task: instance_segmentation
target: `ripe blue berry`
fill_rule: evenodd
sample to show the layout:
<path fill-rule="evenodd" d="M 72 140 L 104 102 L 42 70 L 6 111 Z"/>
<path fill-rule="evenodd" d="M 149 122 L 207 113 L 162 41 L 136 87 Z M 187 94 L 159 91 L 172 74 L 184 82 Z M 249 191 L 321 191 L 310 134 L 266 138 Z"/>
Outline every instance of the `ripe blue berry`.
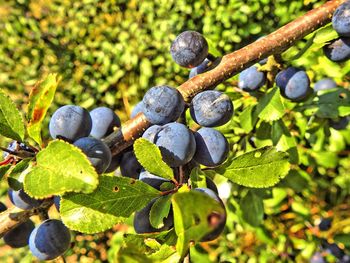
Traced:
<path fill-rule="evenodd" d="M 111 152 L 107 145 L 100 140 L 95 138 L 89 137 L 85 137 L 74 142 L 75 146 L 81 149 L 88 158 L 92 165 L 96 170 L 96 172 L 100 174 L 104 172 L 108 167 L 110 164 L 112 156 Z"/>
<path fill-rule="evenodd" d="M 23 247 L 28 245 L 29 237 L 31 233 L 35 227 L 34 223 L 30 220 L 29 220 L 20 224 L 11 230 L 6 233 L 3 238 L 5 243 L 13 248 L 18 248 Z"/>
<path fill-rule="evenodd" d="M 140 174 L 139 176 L 139 180 L 149 185 L 158 190 L 161 190 L 161 185 L 166 182 L 171 182 L 171 181 L 161 177 L 154 175 L 147 171 L 143 169 Z"/>
<path fill-rule="evenodd" d="M 90 114 L 92 121 L 92 128 L 90 134 L 92 136 L 98 139 L 100 139 L 107 136 L 112 133 L 115 127 L 120 127 L 121 123 L 119 118 L 115 113 L 114 111 L 106 107 L 100 107 L 93 109 L 90 113 Z"/>
<path fill-rule="evenodd" d="M 223 134 L 215 129 L 203 127 L 194 134 L 196 142 L 196 151 L 194 157 L 193 157 L 195 161 L 203 165 L 212 167 L 217 166 L 221 164 L 226 160 L 229 150 L 229 145 L 227 140 Z"/>
<path fill-rule="evenodd" d="M 239 75 L 239 79 L 238 86 L 243 90 L 248 92 L 257 90 L 265 84 L 266 80 L 266 78 L 264 72 L 259 71 L 257 67 L 256 66 L 252 66 L 242 71 Z"/>
<path fill-rule="evenodd" d="M 215 225 L 216 225 L 214 230 L 206 235 L 201 239 L 201 242 L 204 242 L 211 241 L 215 239 L 221 234 L 224 229 L 226 222 L 226 210 L 225 213 L 222 215 L 218 215 L 218 220 L 215 221 Z M 194 191 L 198 191 L 208 195 L 210 197 L 219 203 L 224 208 L 225 208 L 223 202 L 215 192 L 208 188 L 195 188 Z"/>
<path fill-rule="evenodd" d="M 51 137 L 55 139 L 57 138 L 61 138 L 72 142 L 80 138 L 85 137 L 89 135 L 92 127 L 92 121 L 89 112 L 85 109 L 81 107 L 72 105 L 66 105 L 61 107 L 55 111 L 50 121 L 49 128 Z"/>
<path fill-rule="evenodd" d="M 314 86 L 314 91 L 316 92 L 322 90 L 326 90 L 334 88 L 338 87 L 337 86 L 336 82 L 332 79 L 330 78 L 325 78 L 316 82 Z"/>
<path fill-rule="evenodd" d="M 35 199 L 26 194 L 23 189 L 16 191 L 12 189 L 9 189 L 8 192 L 9 197 L 11 201 L 15 206 L 24 210 L 29 210 L 38 207 L 42 204 L 43 201 L 41 200 Z"/>
<path fill-rule="evenodd" d="M 142 138 L 144 138 L 148 140 L 153 143 L 155 143 L 157 137 L 156 137 L 159 131 L 162 130 L 162 126 L 158 125 L 153 125 L 151 126 L 143 133 Z"/>
<path fill-rule="evenodd" d="M 135 105 L 131 113 L 130 118 L 134 118 L 139 112 L 143 112 L 143 102 L 141 101 Z"/>
<path fill-rule="evenodd" d="M 119 166 L 121 161 L 121 157 L 123 156 L 120 155 L 114 155 L 116 156 L 112 156 L 112 158 L 110 164 L 106 170 L 105 169 L 105 173 L 109 173 L 115 171 Z"/>
<path fill-rule="evenodd" d="M 348 1 L 339 6 L 334 13 L 332 19 L 332 24 L 335 31 L 341 36 L 345 36 L 350 37 L 350 2 Z"/>
<path fill-rule="evenodd" d="M 172 43 L 170 50 L 172 57 L 177 64 L 184 67 L 190 68 L 195 67 L 201 64 L 208 55 L 208 44 L 206 40 L 200 33 L 193 31 L 184 31 L 176 37 L 176 38 Z"/>
<path fill-rule="evenodd" d="M 151 225 L 149 217 L 150 217 L 150 212 L 153 205 L 156 202 L 157 198 L 155 198 L 146 206 L 142 209 L 141 210 L 136 212 L 134 218 L 134 226 L 135 232 L 139 234 L 148 233 L 159 232 L 163 231 L 168 230 L 172 228 L 174 219 L 173 218 L 173 213 L 171 208 L 169 214 L 163 221 L 164 225 L 164 226 L 158 229 L 155 228 Z"/>
<path fill-rule="evenodd" d="M 332 224 L 332 219 L 330 218 L 324 218 L 324 220 L 323 218 L 318 226 L 319 230 L 322 231 L 326 231 L 330 229 Z"/>
<path fill-rule="evenodd" d="M 54 196 L 54 200 L 53 198 L 54 202 L 54 204 L 58 212 L 60 212 L 60 198 L 61 200 L 60 196 Z"/>
<path fill-rule="evenodd" d="M 280 89 L 283 96 L 288 99 L 295 101 L 300 101 L 304 99 L 309 95 L 310 91 L 310 81 L 308 76 L 305 71 L 295 68 L 291 67 L 278 73 L 276 77 L 276 84 Z"/>
<path fill-rule="evenodd" d="M 192 101 L 190 106 L 190 110 L 191 116 L 196 123 L 203 126 L 207 127 L 211 127 L 220 126 L 228 122 L 231 118 L 233 114 L 234 110 L 233 105 L 230 99 L 226 94 L 219 91 L 213 90 L 208 90 L 200 93 L 195 96 Z"/>
<path fill-rule="evenodd" d="M 329 60 L 336 62 L 343 62 L 349 59 L 350 59 L 350 38 L 342 37 L 344 38 L 340 38 L 333 41 L 329 44 L 324 46 L 323 49 L 324 53 Z"/>
<path fill-rule="evenodd" d="M 196 145 L 194 137 L 192 132 L 184 125 L 180 123 L 170 123 L 163 126 L 162 130 L 158 132 L 157 137 L 155 143 L 160 149 L 163 159 L 169 166 L 173 167 L 177 167 L 185 164 L 189 162 L 192 158 L 194 154 L 196 149 Z"/>
<path fill-rule="evenodd" d="M 329 122 L 330 127 L 331 127 L 336 130 L 343 130 L 347 127 L 350 120 L 350 116 L 344 116 L 346 117 L 341 117 L 338 119 L 330 119 Z"/>
<path fill-rule="evenodd" d="M 1 202 L 0 203 L 0 213 L 6 210 L 7 210 L 7 208 L 5 204 Z"/>
<path fill-rule="evenodd" d="M 165 124 L 175 120 L 179 118 L 184 109 L 185 104 L 182 96 L 177 89 L 164 85 L 160 86 L 153 87 L 147 91 L 143 98 L 144 111 L 143 111 L 147 119 L 153 124 Z"/>
<path fill-rule="evenodd" d="M 129 151 L 125 153 L 124 153 L 122 157 L 120 165 L 120 169 L 122 176 L 131 178 L 138 179 L 139 177 L 139 175 L 142 169 L 142 167 L 138 161 L 133 151 Z"/>
<path fill-rule="evenodd" d="M 33 255 L 37 257 L 40 260 L 50 260 L 55 258 L 61 255 L 69 248 L 70 244 L 70 233 L 66 226 L 60 221 L 55 219 L 49 219 L 44 221 L 34 229 L 30 236 L 29 241 L 29 247 Z"/>
<path fill-rule="evenodd" d="M 191 69 L 189 75 L 189 79 L 199 74 L 206 72 L 208 70 L 211 63 L 211 61 L 209 59 L 205 58 L 205 60 L 199 65 L 198 66 Z"/>

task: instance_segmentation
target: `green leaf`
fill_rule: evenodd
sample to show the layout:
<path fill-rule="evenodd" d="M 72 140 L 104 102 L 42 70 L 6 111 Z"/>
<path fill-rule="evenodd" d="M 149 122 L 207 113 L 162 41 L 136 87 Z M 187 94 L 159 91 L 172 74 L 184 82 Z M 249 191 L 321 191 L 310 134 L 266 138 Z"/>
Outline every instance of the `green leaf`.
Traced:
<path fill-rule="evenodd" d="M 0 166 L 0 181 L 6 173 L 11 169 L 12 165 L 10 164 L 6 165 Z"/>
<path fill-rule="evenodd" d="M 275 87 L 261 98 L 257 106 L 257 111 L 259 118 L 260 118 L 265 121 L 274 121 L 279 119 L 283 116 L 285 112 L 285 108 L 282 102 L 280 94 L 279 88 Z"/>
<path fill-rule="evenodd" d="M 313 37 L 313 42 L 317 44 L 326 44 L 326 43 L 339 37 L 337 33 L 333 28 L 331 24 L 328 24 L 328 25 L 322 28 L 317 31 L 314 38 Z"/>
<path fill-rule="evenodd" d="M 263 219 L 264 212 L 264 208 L 262 199 L 256 195 L 251 191 L 247 191 L 249 192 L 241 199 L 240 205 L 243 215 L 243 219 L 249 224 L 253 226 L 258 226 L 262 223 Z"/>
<path fill-rule="evenodd" d="M 153 227 L 158 229 L 164 226 L 163 220 L 169 215 L 169 213 L 171 205 L 171 195 L 167 195 L 161 197 L 156 200 L 152 207 L 150 211 L 150 217 L 149 215 L 150 222 Z"/>
<path fill-rule="evenodd" d="M 258 117 L 255 110 L 256 108 L 256 106 L 254 105 L 250 105 L 246 108 L 245 108 L 239 116 L 240 124 L 246 134 L 252 131 L 255 125 L 258 118 L 256 117 Z"/>
<path fill-rule="evenodd" d="M 54 195 L 60 195 L 70 191 L 77 192 L 91 193 L 98 186 L 98 175 L 86 156 L 81 150 L 72 145 L 60 140 L 51 141 L 47 147 L 37 154 L 36 158 L 37 162 L 30 172 L 26 176 L 24 180 L 24 190 L 30 195 L 37 198 L 45 198 Z"/>
<path fill-rule="evenodd" d="M 0 134 L 6 137 L 19 141 L 23 141 L 25 133 L 25 129 L 22 117 L 15 105 L 9 97 L 0 89 Z"/>
<path fill-rule="evenodd" d="M 284 152 L 279 152 L 273 147 L 268 146 L 249 152 L 248 152 L 233 159 L 231 164 L 226 169 L 223 175 L 233 182 L 247 187 L 260 188 L 265 188 L 270 187 L 278 183 L 289 171 L 288 154 Z"/>
<path fill-rule="evenodd" d="M 60 214 L 63 221 L 70 229 L 86 233 L 95 233 L 107 230 L 117 223 L 123 221 L 134 212 L 141 209 L 149 203 L 149 202 L 160 194 L 157 190 L 142 182 L 131 178 L 110 176 L 100 176 L 100 182 L 96 190 L 90 194 L 78 193 L 68 193 L 63 196 L 61 202 Z"/>
<path fill-rule="evenodd" d="M 206 176 L 204 172 L 203 173 L 199 167 L 194 167 L 196 168 L 193 168 L 190 175 L 191 185 L 192 188 L 205 188 L 207 187 L 206 180 Z"/>
<path fill-rule="evenodd" d="M 27 168 L 29 167 L 30 163 L 33 160 L 30 158 L 28 158 L 21 161 L 12 169 L 7 178 L 10 189 L 11 188 L 15 190 L 19 190 L 23 188 L 23 183 L 24 177 L 28 172 Z"/>
<path fill-rule="evenodd" d="M 175 231 L 178 237 L 176 248 L 178 253 L 183 257 L 186 255 L 189 248 L 189 243 L 192 241 L 199 241 L 207 234 L 214 230 L 215 226 L 210 224 L 208 219 L 213 215 L 219 216 L 217 223 L 221 222 L 226 219 L 226 213 L 224 207 L 218 202 L 204 193 L 193 191 L 188 192 L 179 192 L 173 195 L 172 200 L 174 215 L 174 219 Z"/>
<path fill-rule="evenodd" d="M 162 160 L 162 156 L 160 151 L 158 147 L 144 138 L 140 138 L 135 141 L 134 146 L 134 151 L 137 158 L 140 164 L 149 172 L 155 175 L 168 179 L 172 180 L 174 176 L 173 174 L 173 170 Z"/>
<path fill-rule="evenodd" d="M 59 83 L 61 78 L 56 74 L 49 74 L 46 78 L 37 82 L 31 91 L 29 97 L 29 103 L 27 117 L 28 121 L 29 121 L 27 129 L 28 131 L 28 135 L 32 138 L 41 146 L 42 142 L 41 135 L 41 126 L 48 109 L 52 102 L 55 94 L 56 89 Z"/>

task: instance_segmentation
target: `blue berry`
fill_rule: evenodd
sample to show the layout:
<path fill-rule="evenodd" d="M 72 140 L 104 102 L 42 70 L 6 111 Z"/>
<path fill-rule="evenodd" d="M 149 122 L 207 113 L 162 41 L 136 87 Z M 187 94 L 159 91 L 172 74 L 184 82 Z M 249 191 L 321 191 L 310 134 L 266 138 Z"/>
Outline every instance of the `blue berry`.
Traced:
<path fill-rule="evenodd" d="M 81 107 L 72 105 L 66 105 L 61 107 L 55 111 L 50 121 L 49 128 L 51 137 L 55 139 L 61 138 L 72 142 L 80 138 L 85 137 L 89 135 L 92 127 L 92 121 L 89 112 L 85 109 Z"/>
<path fill-rule="evenodd" d="M 148 140 L 153 143 L 155 143 L 157 137 L 156 137 L 159 131 L 162 130 L 162 126 L 157 125 L 153 125 L 151 126 L 143 133 L 142 138 L 144 138 Z"/>
<path fill-rule="evenodd" d="M 130 118 L 134 118 L 138 113 L 143 112 L 143 102 L 141 101 L 135 105 L 131 113 Z"/>
<path fill-rule="evenodd" d="M 257 90 L 265 84 L 266 80 L 265 73 L 258 70 L 257 66 L 252 66 L 242 71 L 239 75 L 239 79 L 238 86 L 243 90 L 248 92 Z"/>
<path fill-rule="evenodd" d="M 195 96 L 192 101 L 190 107 L 190 112 L 191 116 L 195 122 L 202 126 L 209 127 L 220 126 L 228 122 L 232 117 L 234 110 L 233 105 L 229 97 L 225 94 L 219 91 L 213 90 L 208 90 L 200 93 Z"/>
<path fill-rule="evenodd" d="M 316 82 L 314 86 L 314 91 L 317 92 L 321 90 L 326 90 L 336 88 L 337 86 L 336 82 L 333 79 L 329 78 L 325 78 Z"/>
<path fill-rule="evenodd" d="M 147 91 L 143 98 L 144 111 L 143 112 L 148 120 L 153 124 L 165 124 L 174 121 L 179 118 L 184 109 L 185 105 L 183 98 L 179 91 L 177 89 L 164 85 L 162 86 L 157 86 L 153 87 Z"/>
<path fill-rule="evenodd" d="M 158 229 L 154 228 L 151 224 L 149 218 L 151 209 L 154 203 L 156 202 L 157 198 L 155 198 L 146 206 L 142 209 L 141 210 L 136 212 L 134 218 L 134 226 L 135 232 L 139 234 L 148 233 L 159 232 L 167 230 L 171 229 L 174 221 L 172 209 L 170 209 L 169 215 L 163 220 L 164 226 Z"/>
<path fill-rule="evenodd" d="M 60 212 L 60 200 L 61 200 L 60 196 L 54 196 L 53 201 L 54 201 L 54 205 L 55 205 L 57 211 Z"/>
<path fill-rule="evenodd" d="M 161 190 L 161 185 L 166 182 L 171 182 L 171 181 L 161 177 L 154 175 L 147 171 L 143 169 L 140 174 L 139 176 L 139 180 L 149 185 L 158 190 Z"/>
<path fill-rule="evenodd" d="M 29 239 L 30 235 L 35 227 L 34 223 L 30 220 L 29 220 L 20 224 L 11 230 L 6 233 L 3 238 L 5 243 L 13 248 L 18 248 L 27 246 L 28 244 Z"/>
<path fill-rule="evenodd" d="M 88 158 L 92 165 L 96 170 L 96 172 L 100 174 L 104 172 L 108 167 L 110 164 L 112 156 L 111 152 L 107 145 L 100 140 L 95 138 L 89 137 L 84 137 L 74 142 L 74 145 L 82 150 L 83 152 Z"/>
<path fill-rule="evenodd" d="M 98 139 L 100 139 L 107 136 L 112 133 L 115 127 L 120 127 L 121 125 L 119 117 L 116 115 L 114 111 L 106 107 L 100 107 L 93 109 L 90 113 L 90 114 L 92 121 L 92 128 L 90 134 L 92 136 Z"/>
<path fill-rule="evenodd" d="M 121 155 L 114 155 L 116 156 L 112 156 L 112 158 L 110 164 L 105 171 L 105 173 L 109 173 L 114 171 L 119 167 L 121 160 Z"/>
<path fill-rule="evenodd" d="M 200 33 L 193 31 L 184 31 L 176 37 L 177 38 L 173 41 L 170 49 L 171 55 L 175 62 L 181 66 L 189 68 L 195 67 L 201 64 L 208 55 L 208 44 L 204 37 Z"/>
<path fill-rule="evenodd" d="M 305 71 L 295 68 L 291 67 L 278 73 L 276 77 L 276 84 L 280 89 L 283 96 L 288 99 L 295 101 L 300 101 L 304 99 L 309 95 L 310 91 L 310 81 L 308 76 Z"/>
<path fill-rule="evenodd" d="M 214 240 L 215 239 L 221 234 L 224 229 L 226 222 L 226 210 L 225 213 L 222 215 L 218 215 L 220 216 L 218 222 L 215 222 L 216 226 L 214 230 L 206 235 L 201 239 L 201 242 L 205 242 Z M 198 191 L 208 195 L 210 197 L 219 203 L 224 208 L 225 208 L 223 203 L 222 201 L 216 193 L 212 190 L 208 188 L 195 188 L 194 191 Z"/>
<path fill-rule="evenodd" d="M 129 151 L 125 153 L 124 153 L 122 157 L 120 165 L 120 169 L 122 176 L 131 178 L 138 179 L 139 177 L 139 175 L 142 169 L 142 167 L 138 161 L 133 151 Z"/>
<path fill-rule="evenodd" d="M 184 125 L 180 123 L 170 123 L 163 126 L 162 130 L 158 132 L 155 144 L 159 147 L 162 154 L 163 159 L 169 166 L 173 167 L 177 167 L 185 164 L 189 162 L 192 158 L 194 154 L 196 149 L 196 145 L 194 137 L 192 132 Z"/>
<path fill-rule="evenodd" d="M 7 208 L 5 204 L 1 202 L 0 203 L 0 213 L 6 210 L 7 210 Z"/>
<path fill-rule="evenodd" d="M 11 151 L 17 151 L 18 149 L 18 145 L 19 145 L 17 141 L 11 141 L 8 145 L 7 149 Z M 9 153 L 7 152 L 3 152 L 3 158 L 6 159 L 9 155 Z"/>
<path fill-rule="evenodd" d="M 40 260 L 51 260 L 61 255 L 69 248 L 70 244 L 70 233 L 68 229 L 61 221 L 54 219 L 49 219 L 44 221 L 34 229 L 30 236 L 29 241 L 29 247 L 33 255 L 37 257 Z"/>
<path fill-rule="evenodd" d="M 332 219 L 328 218 L 324 218 L 324 220 L 323 218 L 318 226 L 319 230 L 321 231 L 325 231 L 329 230 L 332 224 Z"/>
<path fill-rule="evenodd" d="M 335 31 L 341 36 L 345 36 L 350 37 L 350 2 L 348 1 L 339 6 L 334 13 L 332 19 L 332 24 Z"/>
<path fill-rule="evenodd" d="M 199 74 L 206 72 L 208 70 L 211 63 L 211 61 L 209 59 L 205 58 L 205 60 L 199 65 L 198 66 L 191 69 L 189 75 L 189 79 Z"/>
<path fill-rule="evenodd" d="M 15 206 L 24 210 L 29 210 L 38 207 L 42 204 L 43 200 L 34 199 L 27 194 L 25 193 L 23 189 L 16 191 L 12 189 L 9 189 L 8 192 L 9 197 L 11 201 Z"/>
<path fill-rule="evenodd" d="M 346 129 L 347 126 L 350 120 L 350 116 L 345 116 L 347 117 L 341 117 L 338 119 L 330 119 L 329 122 L 330 127 L 331 127 L 336 130 L 342 130 Z"/>
<path fill-rule="evenodd" d="M 326 263 L 326 261 L 322 255 L 323 254 L 319 252 L 315 252 L 310 259 L 310 263 Z"/>
<path fill-rule="evenodd" d="M 343 62 L 349 59 L 350 59 L 350 38 L 342 37 L 344 38 L 340 38 L 333 41 L 329 44 L 324 46 L 323 49 L 324 53 L 329 60 L 336 62 Z"/>
<path fill-rule="evenodd" d="M 217 166 L 221 164 L 226 160 L 229 150 L 229 145 L 227 140 L 223 134 L 215 129 L 203 127 L 194 134 L 196 142 L 196 151 L 194 156 L 194 160 L 199 163 L 203 165 L 213 167 Z"/>

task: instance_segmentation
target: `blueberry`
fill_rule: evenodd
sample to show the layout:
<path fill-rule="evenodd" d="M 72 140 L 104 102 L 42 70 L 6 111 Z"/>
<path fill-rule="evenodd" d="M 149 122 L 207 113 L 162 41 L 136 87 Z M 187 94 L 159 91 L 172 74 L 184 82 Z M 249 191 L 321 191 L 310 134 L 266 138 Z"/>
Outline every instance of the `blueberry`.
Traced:
<path fill-rule="evenodd" d="M 141 101 L 135 105 L 131 113 L 130 118 L 134 118 L 138 113 L 143 112 L 143 102 Z"/>
<path fill-rule="evenodd" d="M 344 252 L 337 244 L 333 243 L 332 244 L 328 244 L 325 249 L 331 254 L 340 259 L 341 258 L 346 254 Z"/>
<path fill-rule="evenodd" d="M 110 164 L 112 156 L 111 152 L 107 145 L 100 140 L 95 138 L 89 137 L 84 137 L 74 142 L 74 145 L 82 150 L 83 152 L 88 158 L 92 165 L 96 170 L 97 173 L 99 174 L 103 173 L 107 169 Z"/>
<path fill-rule="evenodd" d="M 55 205 L 57 211 L 60 212 L 60 200 L 61 200 L 60 196 L 54 196 L 53 201 L 54 201 L 54 205 Z"/>
<path fill-rule="evenodd" d="M 291 67 L 278 73 L 276 77 L 276 84 L 280 89 L 283 96 L 288 99 L 295 101 L 300 101 L 306 98 L 310 93 L 310 81 L 308 76 L 305 71 L 295 68 Z"/>
<path fill-rule="evenodd" d="M 335 31 L 341 36 L 345 36 L 350 37 L 350 2 L 348 1 L 339 6 L 334 13 L 332 19 L 332 24 Z"/>
<path fill-rule="evenodd" d="M 321 90 L 326 90 L 336 88 L 337 86 L 336 82 L 333 79 L 329 78 L 325 78 L 316 82 L 314 86 L 314 91 L 317 92 Z"/>
<path fill-rule="evenodd" d="M 173 215 L 172 209 L 170 209 L 169 215 L 163 220 L 164 226 L 158 229 L 154 228 L 151 224 L 149 218 L 151 209 L 154 203 L 156 202 L 157 198 L 155 198 L 146 206 L 142 209 L 141 210 L 136 212 L 134 218 L 134 226 L 135 232 L 139 234 L 148 233 L 159 232 L 163 231 L 168 230 L 173 227 L 174 220 Z"/>
<path fill-rule="evenodd" d="M 199 74 L 201 74 L 207 71 L 208 70 L 211 63 L 211 61 L 209 59 L 205 58 L 205 60 L 199 65 L 198 66 L 191 69 L 189 75 L 189 79 Z"/>
<path fill-rule="evenodd" d="M 324 53 L 329 60 L 336 62 L 343 62 L 349 59 L 350 59 L 350 38 L 346 38 L 344 37 L 345 38 L 340 38 L 333 41 L 329 44 L 325 45 L 323 48 Z"/>
<path fill-rule="evenodd" d="M 228 122 L 232 117 L 234 110 L 233 105 L 229 97 L 225 94 L 219 91 L 213 90 L 208 90 L 197 94 L 193 99 L 190 106 L 190 110 L 191 116 L 196 123 L 203 126 L 207 127 L 211 127 L 220 126 Z"/>
<path fill-rule="evenodd" d="M 65 105 L 56 110 L 53 115 L 50 121 L 49 128 L 51 137 L 55 139 L 57 138 L 61 138 L 72 142 L 80 138 L 85 137 L 89 135 L 92 127 L 92 121 L 89 112 L 85 109 L 81 107 L 72 105 Z"/>
<path fill-rule="evenodd" d="M 121 125 L 119 117 L 116 115 L 114 111 L 106 107 L 100 107 L 93 109 L 90 113 L 90 114 L 92 121 L 92 128 L 90 134 L 92 136 L 98 139 L 100 139 L 107 136 L 112 133 L 115 127 L 120 127 Z"/>
<path fill-rule="evenodd" d="M 201 64 L 208 55 L 208 44 L 206 40 L 200 33 L 193 31 L 184 31 L 176 37 L 177 38 L 173 41 L 170 49 L 171 55 L 175 62 L 181 66 L 189 68 L 195 67 Z"/>
<path fill-rule="evenodd" d="M 42 204 L 43 200 L 34 199 L 27 194 L 25 193 L 23 189 L 16 191 L 10 188 L 8 191 L 8 194 L 11 201 L 15 206 L 24 210 L 29 210 L 38 207 Z"/>
<path fill-rule="evenodd" d="M 30 220 L 29 220 L 20 224 L 11 230 L 6 233 L 3 238 L 5 243 L 13 248 L 17 248 L 24 247 L 28 245 L 29 237 L 35 227 L 34 223 Z"/>
<path fill-rule="evenodd" d="M 248 92 L 257 90 L 265 84 L 266 80 L 265 73 L 258 70 L 257 66 L 252 66 L 244 70 L 239 74 L 239 78 L 238 87 L 242 89 L 243 90 Z"/>
<path fill-rule="evenodd" d="M 29 241 L 29 247 L 33 255 L 37 257 L 40 260 L 50 260 L 55 258 L 61 255 L 69 248 L 70 244 L 70 233 L 68 229 L 60 220 L 53 219 L 49 219 L 44 221 L 34 229 L 30 236 Z"/>
<path fill-rule="evenodd" d="M 116 170 L 119 166 L 121 161 L 121 157 L 123 156 L 119 155 L 114 155 L 116 156 L 112 156 L 112 158 L 110 164 L 105 171 L 105 173 L 110 173 Z"/>
<path fill-rule="evenodd" d="M 7 149 L 11 151 L 17 151 L 19 146 L 18 142 L 16 141 L 11 141 L 8 145 Z M 9 155 L 9 153 L 7 152 L 3 152 L 3 158 L 6 159 Z"/>
<path fill-rule="evenodd" d="M 208 177 L 206 177 L 206 184 L 207 188 L 211 190 L 217 195 L 218 195 L 218 191 L 217 187 L 214 182 L 213 180 Z"/>
<path fill-rule="evenodd" d="M 153 125 L 151 126 L 143 133 L 142 138 L 144 138 L 148 140 L 153 143 L 155 143 L 157 137 L 156 137 L 159 131 L 162 130 L 162 126 L 157 125 Z"/>
<path fill-rule="evenodd" d="M 212 167 L 217 166 L 221 164 L 226 160 L 229 150 L 229 145 L 227 140 L 224 135 L 220 132 L 212 128 L 204 127 L 200 129 L 195 133 L 196 146 L 197 144 L 196 151 L 194 157 L 195 161 L 203 165 Z"/>
<path fill-rule="evenodd" d="M 147 171 L 143 169 L 140 174 L 139 176 L 139 180 L 147 184 L 160 191 L 161 189 L 161 185 L 166 182 L 171 182 L 171 181 L 161 177 L 154 175 Z"/>
<path fill-rule="evenodd" d="M 206 235 L 201 239 L 201 242 L 204 242 L 211 241 L 215 239 L 221 234 L 224 229 L 226 222 L 226 210 L 224 214 L 225 215 L 220 216 L 219 220 L 221 221 L 215 223 L 217 224 L 214 230 Z M 221 206 L 225 209 L 224 205 L 222 201 L 216 193 L 212 190 L 208 188 L 195 188 L 194 191 L 198 191 L 208 195 L 210 197 L 216 201 L 220 203 Z"/>
<path fill-rule="evenodd" d="M 129 151 L 129 152 L 124 153 L 121 160 L 120 167 L 121 172 L 122 176 L 131 178 L 138 179 L 139 177 L 139 175 L 142 169 L 142 167 L 138 161 L 133 151 Z"/>
<path fill-rule="evenodd" d="M 2 212 L 6 210 L 7 210 L 7 208 L 5 204 L 1 202 L 0 203 L 0 212 Z"/>
<path fill-rule="evenodd" d="M 328 218 L 324 218 L 324 220 L 323 218 L 318 226 L 319 230 L 322 231 L 326 231 L 330 229 L 332 223 L 332 219 Z"/>
<path fill-rule="evenodd" d="M 347 126 L 350 120 L 350 116 L 345 116 L 347 117 L 341 117 L 338 119 L 330 119 L 329 122 L 330 127 L 332 127 L 334 129 L 338 130 L 342 130 L 346 129 Z"/>
<path fill-rule="evenodd" d="M 189 162 L 192 158 L 195 152 L 196 148 L 196 143 L 192 132 L 184 125 L 180 123 L 170 123 L 163 126 L 162 130 L 158 132 L 157 137 L 155 143 L 160 149 L 163 159 L 169 166 L 173 167 L 177 167 L 185 164 Z"/>
<path fill-rule="evenodd" d="M 315 252 L 310 259 L 310 263 L 326 263 L 326 261 L 322 255 L 323 254 L 319 252 Z"/>
<path fill-rule="evenodd" d="M 147 119 L 153 124 L 165 124 L 175 120 L 179 118 L 184 109 L 185 105 L 183 98 L 179 91 L 177 89 L 164 85 L 162 86 L 157 86 L 153 87 L 147 91 L 143 98 L 144 111 L 143 111 Z"/>

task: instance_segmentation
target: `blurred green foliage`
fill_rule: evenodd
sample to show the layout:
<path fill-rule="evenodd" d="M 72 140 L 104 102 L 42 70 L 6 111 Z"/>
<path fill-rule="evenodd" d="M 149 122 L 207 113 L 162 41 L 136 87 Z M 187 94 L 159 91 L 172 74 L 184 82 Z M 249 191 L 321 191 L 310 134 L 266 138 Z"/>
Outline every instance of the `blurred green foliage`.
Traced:
<path fill-rule="evenodd" d="M 284 0 L 279 1 L 271 0 L 186 0 L 133 1 L 113 0 L 104 1 L 94 0 L 73 1 L 69 0 L 56 1 L 52 0 L 10 0 L 1 2 L 0 9 L 0 87 L 5 88 L 13 94 L 19 94 L 18 99 L 19 105 L 27 96 L 30 88 L 44 73 L 57 72 L 64 77 L 55 100 L 58 105 L 73 103 L 89 108 L 98 105 L 113 106 L 116 110 L 130 112 L 130 108 L 140 100 L 145 90 L 153 86 L 166 83 L 175 87 L 185 81 L 188 75 L 188 71 L 179 67 L 173 62 L 169 53 L 170 44 L 177 34 L 185 30 L 195 30 L 203 33 L 209 42 L 211 51 L 216 54 L 224 54 L 235 50 L 274 30 L 323 2 L 315 0 L 294 1 Z M 128 117 L 123 115 L 124 120 Z"/>

